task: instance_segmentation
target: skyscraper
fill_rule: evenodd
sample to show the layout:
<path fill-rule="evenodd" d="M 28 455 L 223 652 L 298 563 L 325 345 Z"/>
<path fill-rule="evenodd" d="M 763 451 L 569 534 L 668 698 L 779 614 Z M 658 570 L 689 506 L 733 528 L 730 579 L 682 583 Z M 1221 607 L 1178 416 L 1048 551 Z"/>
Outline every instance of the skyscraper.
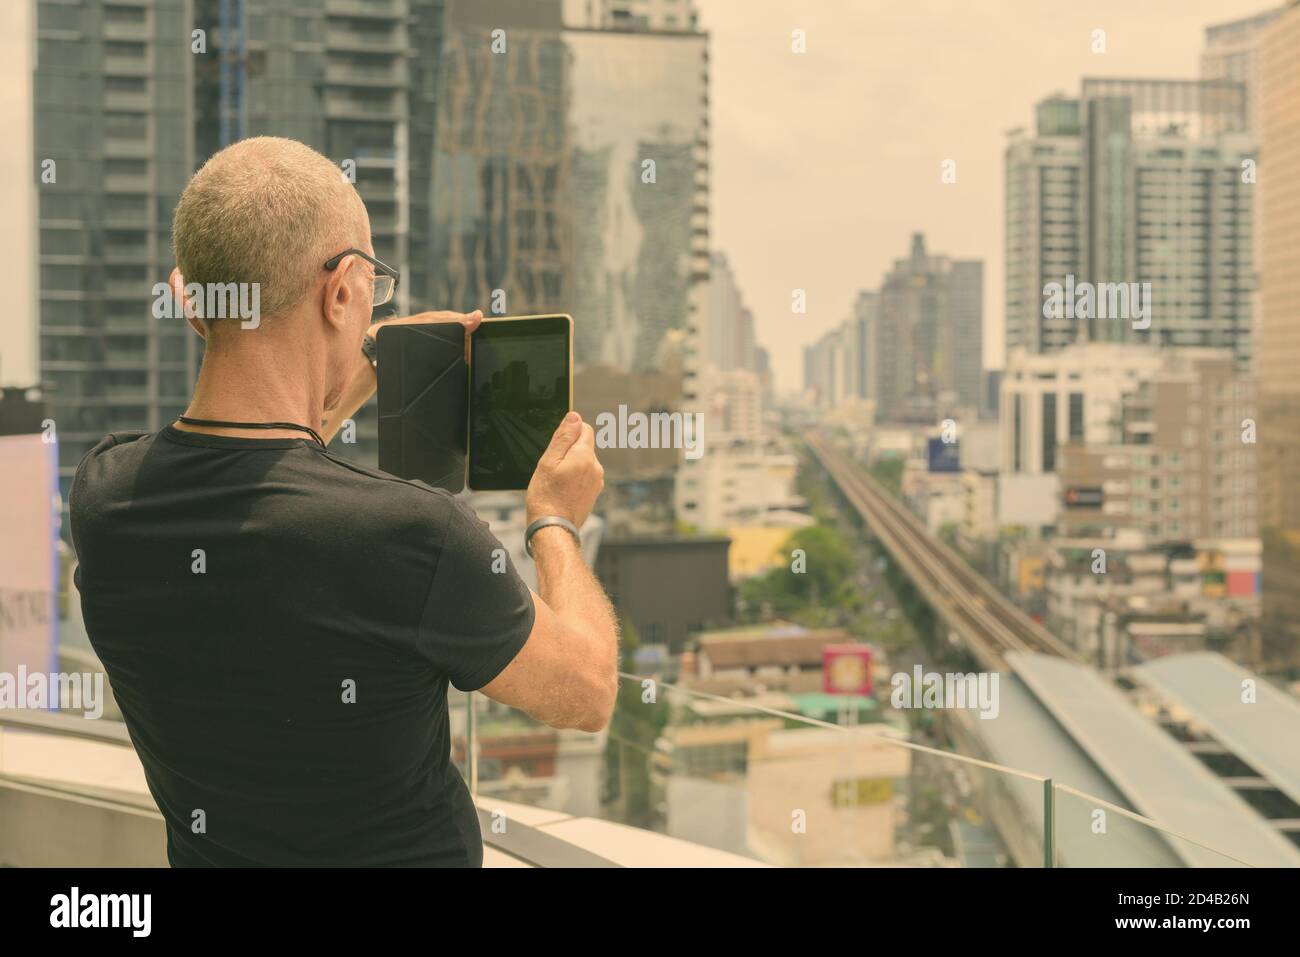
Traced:
<path fill-rule="evenodd" d="M 442 0 L 335 0 L 309 5 L 290 0 L 195 0 L 194 26 L 207 32 L 209 55 L 197 58 L 193 94 L 195 106 L 195 167 L 231 141 L 247 136 L 274 135 L 301 140 L 334 161 L 353 182 L 369 210 L 375 256 L 401 271 L 402 280 L 386 313 L 433 307 L 429 279 L 433 120 L 433 76 L 439 63 Z M 340 441 L 338 451 L 374 465 L 377 458 L 377 433 L 372 406 L 358 412 L 354 445 Z"/>
<path fill-rule="evenodd" d="M 672 330 L 689 331 L 704 304 L 709 276 L 708 109 L 708 36 L 692 29 L 646 29 L 630 30 L 567 30 L 564 39 L 571 58 L 572 91 L 568 111 L 573 137 L 576 254 L 573 311 L 581 325 L 578 359 L 642 372 L 660 367 L 665 336 Z"/>
<path fill-rule="evenodd" d="M 722 371 L 744 369 L 759 372 L 759 356 L 753 314 L 745 305 L 734 274 L 724 253 L 717 251 L 712 254 L 710 274 L 704 306 L 699 315 L 701 364 Z"/>
<path fill-rule="evenodd" d="M 960 408 L 975 410 L 979 408 L 982 361 L 982 263 L 928 254 L 922 233 L 913 234 L 909 256 L 897 260 L 881 284 L 876 307 L 873 372 L 877 421 L 902 420 L 932 421 L 936 415 L 954 413 Z"/>
<path fill-rule="evenodd" d="M 1259 399 L 1260 519 L 1263 543 L 1263 650 L 1266 667 L 1288 667 L 1300 663 L 1300 498 L 1294 490 L 1300 470 L 1300 310 L 1300 136 L 1300 6 L 1293 2 L 1265 36 L 1261 48 L 1261 155 L 1267 158 L 1261 174 L 1261 309 L 1258 360 Z"/>
<path fill-rule="evenodd" d="M 434 71 L 438 61 L 442 0 L 333 0 L 309 5 L 290 0 L 163 0 L 134 4 L 90 0 L 77 5 L 40 0 L 37 9 L 41 55 L 36 76 L 36 156 L 50 160 L 51 177 L 40 185 L 41 374 L 60 439 L 60 471 L 64 494 L 82 454 L 110 430 L 157 429 L 186 406 L 201 357 L 201 344 L 183 320 L 154 318 L 155 284 L 165 281 L 173 264 L 170 245 L 172 210 L 191 173 L 219 148 L 243 136 L 276 135 L 300 139 L 339 163 L 341 174 L 353 178 L 370 211 L 376 256 L 403 271 L 394 309 L 431 303 L 428 279 Z M 355 446 L 341 445 L 341 452 L 374 461 L 376 433 L 363 412 Z"/>
<path fill-rule="evenodd" d="M 1209 26 L 1205 29 L 1205 46 L 1201 54 L 1200 77 L 1204 80 L 1226 80 L 1240 82 L 1246 85 L 1246 109 L 1249 130 L 1258 137 L 1260 122 L 1260 93 L 1261 71 L 1259 44 L 1269 27 L 1280 18 L 1286 8 L 1280 6 L 1252 16 Z"/>
<path fill-rule="evenodd" d="M 1249 367 L 1254 264 L 1252 247 L 1254 142 L 1248 133 L 1245 85 L 1234 81 L 1085 79 L 1078 100 L 1056 95 L 1038 104 L 1035 136 L 1013 131 L 1006 152 L 1006 348 L 1050 352 L 1074 341 L 1116 341 L 1229 348 L 1242 369 Z M 1058 314 L 1043 308 L 1049 284 L 1148 284 L 1149 328 L 1140 316 L 1101 317 L 1096 311 Z"/>
<path fill-rule="evenodd" d="M 576 318 L 575 359 L 643 373 L 659 368 L 668 331 L 688 332 L 693 314 L 703 307 L 704 286 L 709 274 L 707 136 L 707 36 L 693 29 L 693 16 L 676 27 L 644 11 L 623 17 L 638 4 L 562 4 L 557 0 L 496 0 L 486 5 L 455 1 L 448 6 L 443 63 L 439 81 L 434 213 L 435 287 L 451 308 L 493 308 L 493 295 L 504 296 L 504 312 L 570 311 Z"/>
<path fill-rule="evenodd" d="M 165 281 L 173 264 L 170 246 L 172 210 L 195 164 L 193 88 L 199 55 L 191 52 L 190 4 L 184 0 L 157 0 L 149 4 L 113 4 L 96 1 L 73 5 L 42 0 L 37 7 L 40 54 L 36 76 L 36 157 L 49 174 L 39 185 L 41 374 L 60 443 L 60 482 L 65 502 L 75 467 L 85 452 L 111 430 L 157 429 L 186 406 L 197 368 L 198 340 L 183 320 L 153 318 L 154 284 Z"/>
<path fill-rule="evenodd" d="M 447 7 L 436 93 L 436 126 L 432 184 L 433 299 L 447 308 L 505 314 L 570 311 L 574 294 L 573 166 L 566 112 L 571 98 L 571 59 L 561 37 L 560 1 L 472 3 L 456 0 Z"/>
<path fill-rule="evenodd" d="M 1076 339 L 1072 320 L 1047 318 L 1042 315 L 1042 291 L 1047 284 L 1078 270 L 1081 259 L 1081 154 L 1079 102 L 1057 94 L 1038 103 L 1034 135 L 1030 136 L 1019 130 L 1013 131 L 1005 153 L 1005 191 L 1006 213 L 1005 248 L 1005 337 L 1007 357 L 1020 348 L 1032 353 L 1055 351 Z"/>

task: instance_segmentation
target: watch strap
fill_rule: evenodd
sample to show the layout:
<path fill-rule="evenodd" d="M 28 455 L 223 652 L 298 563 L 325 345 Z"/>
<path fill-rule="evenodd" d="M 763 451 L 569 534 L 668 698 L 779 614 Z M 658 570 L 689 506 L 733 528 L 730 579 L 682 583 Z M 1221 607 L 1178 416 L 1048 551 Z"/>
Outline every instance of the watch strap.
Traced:
<path fill-rule="evenodd" d="M 576 544 L 581 548 L 581 539 L 579 531 L 573 522 L 560 516 L 551 515 L 538 518 L 527 526 L 524 538 L 525 550 L 529 558 L 533 557 L 531 541 L 536 532 L 546 527 L 557 526 L 565 529 L 573 538 Z"/>

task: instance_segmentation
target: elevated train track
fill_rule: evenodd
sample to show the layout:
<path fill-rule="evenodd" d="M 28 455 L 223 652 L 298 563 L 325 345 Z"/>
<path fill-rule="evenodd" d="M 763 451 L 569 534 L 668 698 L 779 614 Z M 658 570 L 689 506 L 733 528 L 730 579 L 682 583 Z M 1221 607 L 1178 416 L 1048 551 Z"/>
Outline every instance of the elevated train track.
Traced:
<path fill-rule="evenodd" d="M 814 432 L 804 437 L 810 451 L 840 491 L 937 614 L 984 669 L 999 671 L 1007 669 L 1004 654 L 1011 651 L 1039 652 L 1081 661 L 1075 652 L 1023 612 L 946 545 L 935 539 L 917 517 L 856 463 Z"/>

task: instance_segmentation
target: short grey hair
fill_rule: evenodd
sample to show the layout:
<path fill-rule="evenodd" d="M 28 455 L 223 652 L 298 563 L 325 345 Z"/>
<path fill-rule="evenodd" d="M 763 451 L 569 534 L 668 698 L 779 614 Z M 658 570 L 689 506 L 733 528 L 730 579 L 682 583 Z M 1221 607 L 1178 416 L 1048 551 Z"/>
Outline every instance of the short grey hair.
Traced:
<path fill-rule="evenodd" d="M 237 142 L 212 155 L 189 181 L 174 211 L 172 241 L 176 264 L 186 284 L 258 283 L 261 315 L 271 317 L 287 312 L 308 293 L 327 258 L 368 239 L 368 220 L 363 202 L 340 168 L 310 146 L 281 137 L 254 137 Z"/>

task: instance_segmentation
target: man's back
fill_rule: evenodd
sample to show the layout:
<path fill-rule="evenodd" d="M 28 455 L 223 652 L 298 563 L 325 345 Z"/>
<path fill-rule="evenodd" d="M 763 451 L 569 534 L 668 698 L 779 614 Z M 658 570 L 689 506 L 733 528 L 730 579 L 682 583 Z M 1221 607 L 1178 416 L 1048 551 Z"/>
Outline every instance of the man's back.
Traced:
<path fill-rule="evenodd" d="M 501 570 L 497 542 L 471 511 L 446 493 L 347 463 L 306 440 L 240 438 L 185 432 L 170 426 L 158 433 L 109 436 L 85 457 L 73 485 L 70 506 L 84 617 L 92 644 L 103 662 L 168 830 L 172 864 L 358 865 L 479 864 L 482 852 L 477 818 L 463 782 L 450 762 L 446 685 L 475 690 L 495 678 L 526 642 L 535 616 L 531 596 L 512 566 Z"/>

